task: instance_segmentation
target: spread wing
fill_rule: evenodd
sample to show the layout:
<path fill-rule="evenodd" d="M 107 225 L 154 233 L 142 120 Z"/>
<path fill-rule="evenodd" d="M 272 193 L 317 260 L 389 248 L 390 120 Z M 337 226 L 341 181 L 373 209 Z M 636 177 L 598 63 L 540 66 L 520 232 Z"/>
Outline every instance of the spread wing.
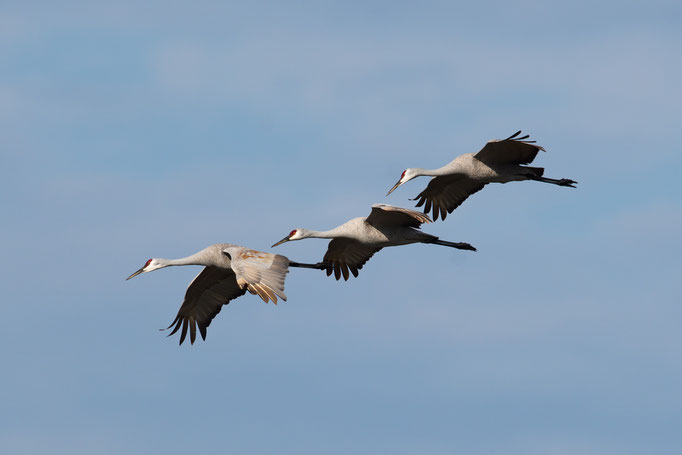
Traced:
<path fill-rule="evenodd" d="M 520 130 L 505 140 L 490 140 L 479 152 L 474 155 L 475 158 L 486 163 L 493 164 L 528 164 L 532 162 L 539 151 L 546 151 L 543 147 L 537 145 L 532 141 L 527 141 L 528 135 L 521 137 L 516 137 L 522 132 Z"/>
<path fill-rule="evenodd" d="M 193 345 L 196 338 L 196 331 L 197 325 L 203 340 L 206 338 L 206 330 L 215 316 L 219 313 L 222 307 L 234 299 L 245 294 L 246 290 L 240 287 L 234 272 L 229 269 L 212 266 L 207 266 L 199 273 L 189 285 L 183 302 L 174 320 L 168 328 L 175 326 L 169 336 L 174 334 L 182 327 L 179 344 L 182 344 L 185 339 L 189 326 L 190 340 Z"/>
<path fill-rule="evenodd" d="M 348 280 L 350 271 L 354 277 L 357 277 L 364 264 L 377 252 L 382 248 L 374 247 L 362 244 L 352 239 L 340 238 L 335 238 L 329 242 L 328 249 L 322 261 L 329 264 L 333 267 L 328 268 L 326 272 L 329 277 L 333 271 L 337 281 L 343 275 L 344 280 Z"/>
<path fill-rule="evenodd" d="M 206 339 L 206 330 L 215 316 L 220 312 L 221 308 L 233 299 L 243 295 L 248 291 L 261 297 L 266 303 L 270 300 L 277 303 L 277 296 L 286 301 L 284 290 L 285 275 L 288 271 L 288 261 L 286 257 L 235 246 L 222 250 L 231 257 L 231 269 L 207 265 L 190 284 L 187 290 L 184 301 L 175 319 L 168 328 L 174 327 L 169 336 L 175 334 L 181 327 L 180 344 L 184 342 L 189 328 L 190 341 L 193 345 L 196 338 L 196 331 L 198 326 L 202 339 Z"/>
<path fill-rule="evenodd" d="M 433 219 L 437 221 L 439 214 L 444 221 L 448 213 L 451 213 L 471 195 L 481 190 L 486 184 L 473 180 L 462 174 L 452 174 L 444 176 L 433 177 L 427 186 L 414 200 L 418 200 L 417 207 L 424 205 L 424 213 L 429 213 L 432 209 L 433 213 Z"/>
<path fill-rule="evenodd" d="M 375 226 L 382 225 L 407 226 L 415 228 L 419 228 L 424 223 L 430 223 L 431 219 L 423 213 L 412 210 L 385 204 L 373 204 L 371 213 L 366 219 L 367 223 Z"/>
<path fill-rule="evenodd" d="M 266 303 L 271 300 L 276 304 L 278 296 L 285 301 L 284 287 L 285 279 L 288 270 L 289 260 L 285 256 L 258 251 L 238 246 L 225 248 L 223 251 L 230 256 L 232 269 L 236 275 L 237 283 L 253 294 L 257 294 Z"/>

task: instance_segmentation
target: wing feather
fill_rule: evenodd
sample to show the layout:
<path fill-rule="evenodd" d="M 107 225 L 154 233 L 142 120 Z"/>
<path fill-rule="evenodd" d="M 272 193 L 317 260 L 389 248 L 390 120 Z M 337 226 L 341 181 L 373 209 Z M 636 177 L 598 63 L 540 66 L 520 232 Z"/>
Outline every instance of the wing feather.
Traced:
<path fill-rule="evenodd" d="M 418 228 L 425 223 L 431 223 L 431 219 L 426 214 L 413 210 L 385 204 L 374 204 L 370 214 L 366 219 L 367 223 L 375 226 L 382 225 L 406 226 Z"/>
<path fill-rule="evenodd" d="M 249 289 L 256 293 L 267 303 L 271 301 L 276 304 L 278 295 L 283 301 L 287 300 L 284 290 L 285 279 L 288 272 L 288 259 L 283 256 L 235 246 L 224 249 L 231 256 L 231 266 L 239 281 L 243 281 Z"/>
<path fill-rule="evenodd" d="M 259 284 L 248 284 L 248 287 L 254 290 L 256 295 L 257 295 L 262 299 L 264 303 L 268 303 L 269 299 L 267 295 L 264 291 Z"/>
<path fill-rule="evenodd" d="M 180 344 L 182 344 L 186 336 L 187 332 L 188 325 L 189 319 L 184 319 L 183 322 L 182 327 L 182 331 L 180 337 Z"/>
<path fill-rule="evenodd" d="M 198 326 L 202 339 L 206 338 L 207 328 L 213 319 L 220 311 L 223 305 L 228 304 L 231 300 L 244 294 L 245 290 L 240 287 L 232 270 L 212 266 L 208 266 L 201 271 L 190 284 L 186 292 L 184 300 L 173 322 L 167 328 L 174 327 L 169 336 L 174 335 L 181 327 L 180 344 L 184 342 L 189 327 L 190 339 L 192 345 L 196 338 L 196 327 Z"/>
<path fill-rule="evenodd" d="M 248 284 L 248 286 L 254 289 L 259 297 L 267 304 L 271 299 L 276 305 L 277 301 L 277 298 L 273 291 L 266 286 L 262 284 L 256 283 Z"/>
<path fill-rule="evenodd" d="M 333 272 L 336 280 L 340 280 L 342 275 L 344 280 L 348 280 L 351 274 L 355 277 L 359 276 L 359 271 L 372 256 L 382 248 L 361 244 L 355 240 L 343 238 L 335 238 L 329 242 L 328 249 L 322 261 L 332 266 L 325 271 L 329 277 Z"/>
<path fill-rule="evenodd" d="M 420 207 L 424 204 L 424 213 L 428 214 L 432 210 L 433 219 L 438 220 L 439 216 L 443 220 L 458 207 L 471 195 L 481 190 L 486 184 L 469 178 L 462 174 L 451 174 L 451 175 L 433 177 L 427 186 L 414 200 L 418 201 L 415 207 Z"/>
<path fill-rule="evenodd" d="M 491 164 L 515 164 L 519 165 L 532 163 L 539 151 L 546 151 L 543 147 L 537 145 L 532 141 L 527 141 L 528 135 L 521 137 L 515 137 L 522 133 L 520 131 L 506 139 L 488 141 L 484 147 L 473 156 L 479 160 Z"/>

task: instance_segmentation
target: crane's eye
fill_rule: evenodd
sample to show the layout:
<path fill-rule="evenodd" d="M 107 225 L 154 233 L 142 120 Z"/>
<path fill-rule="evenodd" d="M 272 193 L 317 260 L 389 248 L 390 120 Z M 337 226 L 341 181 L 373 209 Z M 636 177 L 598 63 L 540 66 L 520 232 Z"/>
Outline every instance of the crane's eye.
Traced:
<path fill-rule="evenodd" d="M 152 259 L 148 259 L 150 260 L 147 260 L 143 268 L 145 268 L 150 265 L 150 264 L 152 261 Z"/>
<path fill-rule="evenodd" d="M 295 235 L 297 231 L 296 230 L 292 230 L 289 234 L 289 237 L 291 237 Z"/>

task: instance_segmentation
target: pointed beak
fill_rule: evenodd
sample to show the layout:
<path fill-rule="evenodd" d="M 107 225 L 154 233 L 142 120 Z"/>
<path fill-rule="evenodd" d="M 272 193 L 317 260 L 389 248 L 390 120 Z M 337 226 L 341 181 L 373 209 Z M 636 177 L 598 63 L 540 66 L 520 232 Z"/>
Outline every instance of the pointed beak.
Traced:
<path fill-rule="evenodd" d="M 144 272 L 144 267 L 143 267 L 141 268 L 129 276 L 126 280 L 129 280 L 134 277 Z"/>
<path fill-rule="evenodd" d="M 290 236 L 287 236 L 278 242 L 272 245 L 273 248 L 277 246 L 290 240 Z"/>
<path fill-rule="evenodd" d="M 401 185 L 401 181 L 399 180 L 388 192 L 386 196 L 390 195 L 391 193 Z"/>

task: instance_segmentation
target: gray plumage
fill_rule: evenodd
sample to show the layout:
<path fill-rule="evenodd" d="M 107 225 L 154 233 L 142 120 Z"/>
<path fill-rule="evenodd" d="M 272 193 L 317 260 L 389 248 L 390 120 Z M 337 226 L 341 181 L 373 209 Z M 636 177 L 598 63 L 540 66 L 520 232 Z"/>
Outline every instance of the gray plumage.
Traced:
<path fill-rule="evenodd" d="M 202 337 L 205 341 L 207 328 L 224 305 L 248 292 L 257 295 L 266 303 L 270 301 L 276 304 L 279 298 L 285 301 L 284 284 L 289 265 L 300 267 L 321 268 L 315 265 L 292 263 L 284 256 L 259 251 L 232 244 L 222 243 L 212 245 L 186 258 L 173 259 L 154 258 L 147 261 L 144 266 L 127 278 L 129 279 L 140 274 L 171 266 L 188 265 L 201 265 L 206 266 L 188 286 L 184 300 L 175 318 L 168 328 L 174 327 L 169 336 L 182 329 L 179 343 L 183 344 L 189 328 L 190 341 L 193 345 L 196 338 L 197 326 Z"/>
<path fill-rule="evenodd" d="M 425 189 L 413 200 L 417 200 L 417 207 L 424 206 L 424 214 L 432 211 L 434 221 L 440 216 L 443 220 L 470 196 L 480 190 L 488 183 L 505 183 L 513 181 L 533 180 L 562 186 L 575 187 L 576 181 L 568 179 L 552 179 L 543 177 L 544 168 L 523 166 L 532 162 L 539 151 L 546 151 L 543 147 L 537 145 L 532 141 L 525 140 L 530 136 L 517 137 L 522 131 L 518 132 L 504 140 L 490 140 L 479 152 L 460 155 L 443 167 L 433 170 L 427 170 L 419 168 L 409 168 L 404 171 L 399 181 L 389 190 L 388 195 L 401 185 L 418 176 L 429 176 L 433 177 Z"/>
<path fill-rule="evenodd" d="M 428 234 L 419 229 L 422 224 L 431 222 L 430 218 L 426 215 L 416 211 L 384 204 L 374 204 L 369 216 L 352 219 L 341 225 L 329 231 L 316 231 L 299 228 L 292 230 L 288 236 L 276 243 L 273 247 L 285 242 L 307 238 L 319 238 L 332 239 L 329 243 L 327 251 L 320 266 L 326 267 L 328 277 L 333 272 L 338 281 L 342 275 L 344 280 L 348 280 L 350 274 L 357 277 L 364 264 L 377 252 L 385 247 L 411 244 L 416 243 L 429 243 L 475 251 L 474 247 L 467 243 L 459 243 L 443 241 L 434 235 Z"/>

